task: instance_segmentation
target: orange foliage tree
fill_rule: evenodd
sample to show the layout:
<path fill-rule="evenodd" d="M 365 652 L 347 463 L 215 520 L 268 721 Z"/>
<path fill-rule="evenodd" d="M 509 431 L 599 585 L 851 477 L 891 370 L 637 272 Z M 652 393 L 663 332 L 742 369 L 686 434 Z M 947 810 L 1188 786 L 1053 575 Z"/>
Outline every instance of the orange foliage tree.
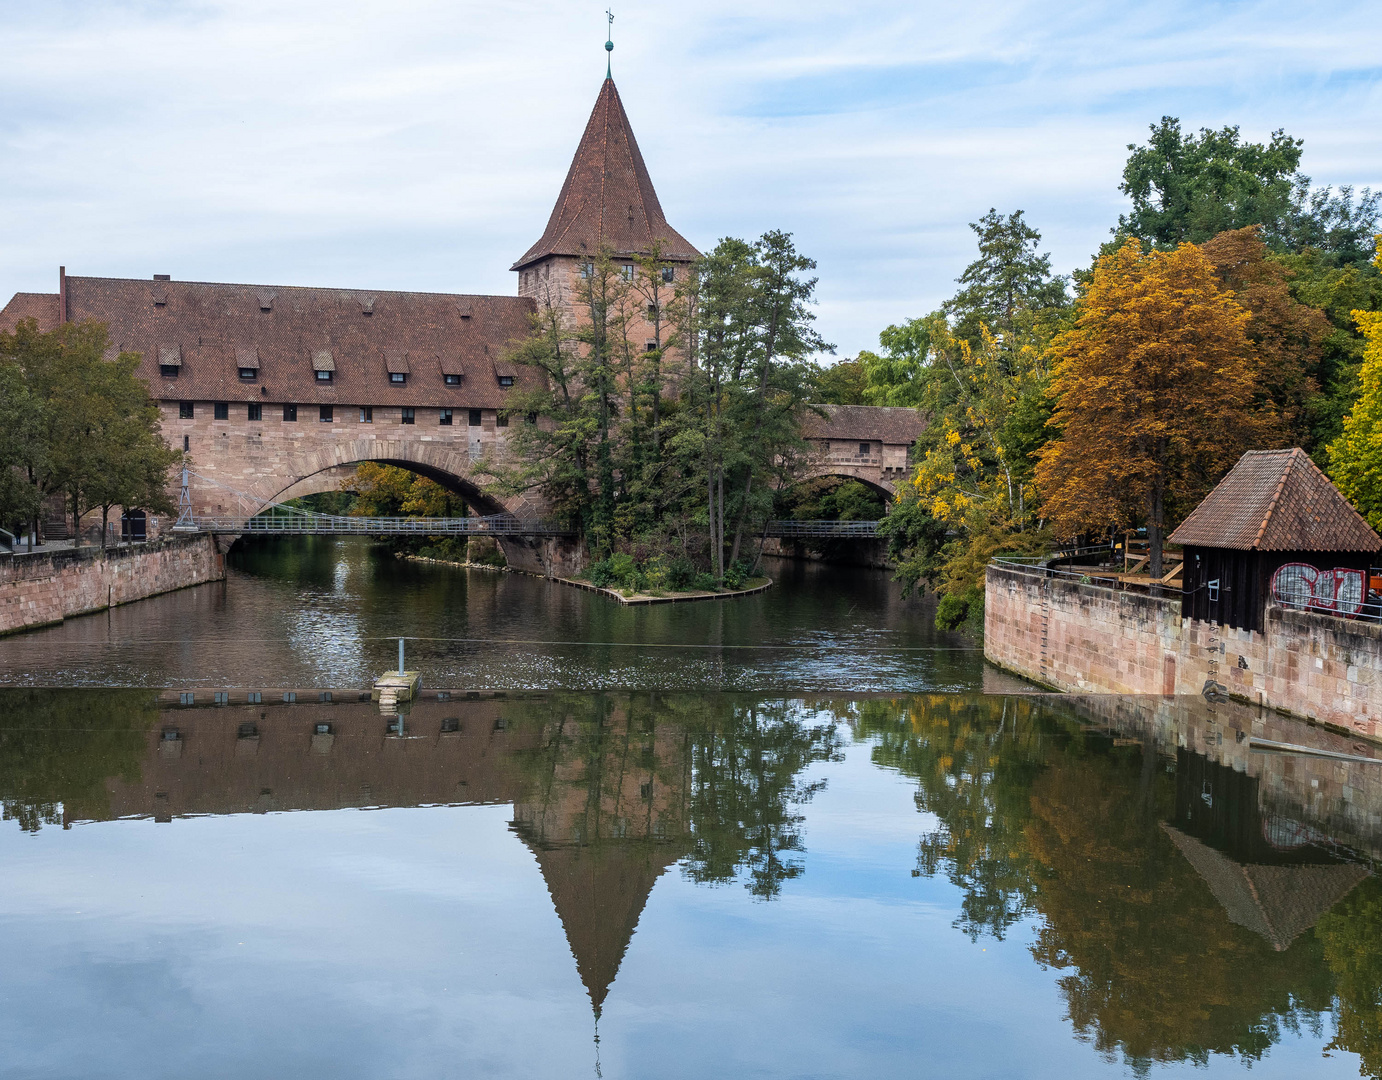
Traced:
<path fill-rule="evenodd" d="M 1173 252 L 1143 251 L 1139 241 L 1132 239 L 1099 260 L 1079 304 L 1076 324 L 1052 341 L 1054 414 L 1050 423 L 1060 434 L 1040 452 L 1036 476 L 1051 522 L 1064 536 L 1121 527 L 1140 519 L 1146 523 L 1153 575 L 1160 577 L 1164 537 L 1169 519 L 1187 512 L 1244 450 L 1263 443 L 1270 406 L 1256 402 L 1256 372 L 1245 330 L 1251 316 L 1217 280 L 1214 267 L 1199 247 L 1185 243 Z"/>

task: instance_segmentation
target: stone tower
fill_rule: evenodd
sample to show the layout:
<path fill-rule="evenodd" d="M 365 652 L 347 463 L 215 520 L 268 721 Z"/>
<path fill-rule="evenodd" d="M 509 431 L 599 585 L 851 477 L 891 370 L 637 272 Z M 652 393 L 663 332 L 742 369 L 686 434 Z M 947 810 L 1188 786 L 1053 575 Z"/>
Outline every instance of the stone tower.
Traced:
<path fill-rule="evenodd" d="M 563 313 L 570 327 L 580 323 L 578 293 L 582 270 L 604 245 L 631 267 L 631 255 L 648 255 L 659 240 L 663 259 L 671 264 L 672 281 L 666 285 L 669 294 L 688 266 L 700 253 L 667 223 L 613 79 L 606 77 L 544 233 L 538 241 L 510 268 L 519 273 L 519 295 L 534 299 L 540 308 L 550 303 Z"/>

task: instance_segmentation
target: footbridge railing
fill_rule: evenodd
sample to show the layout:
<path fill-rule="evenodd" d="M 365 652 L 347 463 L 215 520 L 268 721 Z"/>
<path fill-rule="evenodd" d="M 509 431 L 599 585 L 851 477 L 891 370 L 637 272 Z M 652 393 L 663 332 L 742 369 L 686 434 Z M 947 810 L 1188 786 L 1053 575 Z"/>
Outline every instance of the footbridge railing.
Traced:
<path fill-rule="evenodd" d="M 291 507 L 275 506 L 266 511 L 244 518 L 184 515 L 173 528 L 180 533 L 246 534 L 253 535 L 338 535 L 475 536 L 479 535 L 530 536 L 553 536 L 570 534 L 570 528 L 552 522 L 518 518 L 512 515 L 472 516 L 457 518 L 426 518 L 372 517 L 323 514 Z"/>
<path fill-rule="evenodd" d="M 878 536 L 878 521 L 798 520 L 775 520 L 768 523 L 765 536 L 779 538 L 874 538 Z"/>

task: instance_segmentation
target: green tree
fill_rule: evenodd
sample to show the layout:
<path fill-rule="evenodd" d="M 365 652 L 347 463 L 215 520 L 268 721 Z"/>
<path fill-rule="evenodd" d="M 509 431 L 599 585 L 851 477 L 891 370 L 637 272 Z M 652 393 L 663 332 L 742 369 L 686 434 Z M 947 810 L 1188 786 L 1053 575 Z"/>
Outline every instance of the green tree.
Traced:
<path fill-rule="evenodd" d="M 1374 528 L 1382 528 L 1382 312 L 1355 311 L 1354 316 L 1367 343 L 1361 369 L 1362 392 L 1351 414 L 1344 418 L 1340 436 L 1329 446 L 1330 476 Z M 1377 263 L 1382 266 L 1382 235 L 1377 240 Z"/>
<path fill-rule="evenodd" d="M 813 376 L 814 387 L 813 399 L 816 403 L 842 405 L 868 405 L 867 394 L 868 385 L 866 368 L 858 358 L 842 360 L 832 365 L 819 365 Z"/>
<path fill-rule="evenodd" d="M 42 503 L 42 492 L 36 480 L 45 473 L 46 446 L 43 436 L 48 426 L 44 403 L 30 391 L 20 367 L 0 354 L 0 524 L 18 532 L 37 517 Z"/>
<path fill-rule="evenodd" d="M 1010 332 L 1020 316 L 1067 306 L 1066 279 L 1052 275 L 1049 255 L 1038 253 L 1041 234 L 1024 220 L 1020 209 L 1005 217 L 992 208 L 977 222 L 969 223 L 978 238 L 979 257 L 969 264 L 957 280 L 963 288 L 945 305 L 944 312 L 954 320 L 954 334 L 977 346 L 984 328 L 998 337 Z"/>

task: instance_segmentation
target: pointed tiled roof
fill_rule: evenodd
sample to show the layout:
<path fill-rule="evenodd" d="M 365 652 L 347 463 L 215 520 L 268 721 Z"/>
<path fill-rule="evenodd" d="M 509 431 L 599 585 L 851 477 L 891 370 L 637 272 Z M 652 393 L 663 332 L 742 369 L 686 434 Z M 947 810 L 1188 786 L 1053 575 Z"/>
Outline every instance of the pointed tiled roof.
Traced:
<path fill-rule="evenodd" d="M 1373 552 L 1382 549 L 1382 540 L 1301 448 L 1287 450 L 1249 451 L 1168 539 L 1176 544 L 1243 550 L 1328 552 Z"/>
<path fill-rule="evenodd" d="M 614 82 L 608 77 L 604 82 L 544 234 L 510 269 L 518 270 L 549 255 L 593 255 L 604 243 L 620 256 L 648 252 L 654 239 L 662 239 L 664 256 L 674 260 L 689 260 L 698 257 L 696 249 L 667 223 Z"/>

